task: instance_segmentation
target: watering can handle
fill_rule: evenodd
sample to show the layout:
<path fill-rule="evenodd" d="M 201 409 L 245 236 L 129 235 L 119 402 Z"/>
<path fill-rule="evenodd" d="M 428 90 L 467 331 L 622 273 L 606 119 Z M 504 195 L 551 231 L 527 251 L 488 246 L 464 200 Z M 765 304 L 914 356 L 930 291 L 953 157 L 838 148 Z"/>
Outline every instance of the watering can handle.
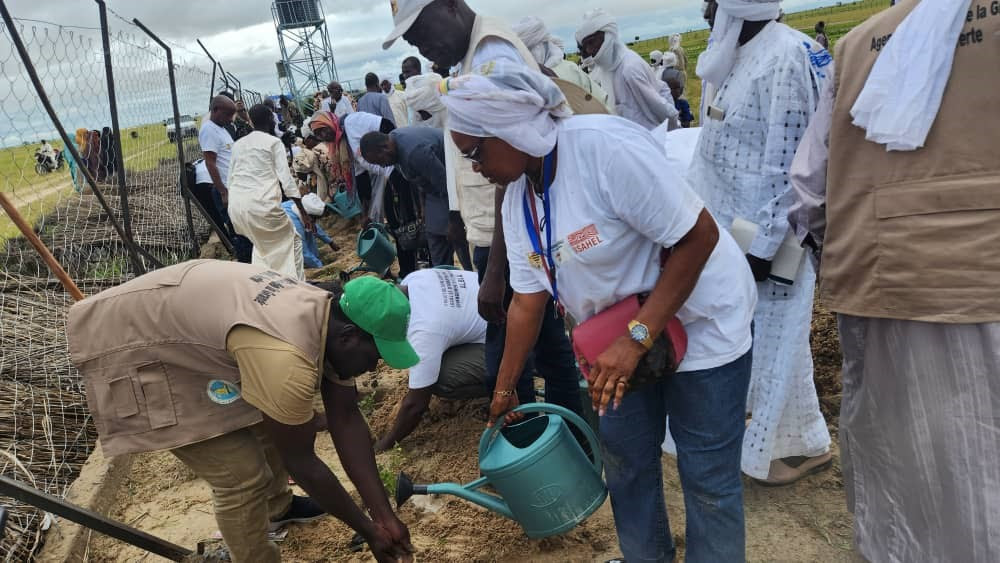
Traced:
<path fill-rule="evenodd" d="M 590 426 L 578 415 L 567 409 L 557 405 L 541 403 L 533 403 L 520 406 L 509 412 L 514 413 L 550 413 L 559 415 L 573 424 L 584 434 L 591 448 L 593 459 L 593 465 L 598 474 L 602 474 L 603 466 L 598 440 Z M 479 460 L 483 459 L 487 449 L 497 434 L 506 424 L 505 419 L 501 418 L 498 423 L 484 433 L 481 438 L 479 446 Z"/>

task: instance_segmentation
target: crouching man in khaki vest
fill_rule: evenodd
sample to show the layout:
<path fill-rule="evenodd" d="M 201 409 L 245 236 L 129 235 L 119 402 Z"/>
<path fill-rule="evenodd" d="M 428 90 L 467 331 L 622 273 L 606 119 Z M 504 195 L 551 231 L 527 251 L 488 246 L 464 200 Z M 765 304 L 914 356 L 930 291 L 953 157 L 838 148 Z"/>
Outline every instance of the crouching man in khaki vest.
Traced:
<path fill-rule="evenodd" d="M 89 404 L 106 456 L 168 449 L 212 487 L 217 523 L 236 563 L 280 561 L 279 549 L 267 539 L 268 531 L 288 522 L 311 520 L 329 512 L 363 535 L 378 561 L 407 560 L 412 551 L 407 527 L 394 515 L 377 473 L 368 427 L 358 409 L 354 377 L 375 369 L 380 357 L 393 368 L 411 368 L 419 359 L 406 339 L 410 308 L 407 299 L 391 284 L 369 277 L 353 280 L 337 295 L 253 265 L 198 259 L 156 271 L 79 302 L 69 311 L 68 332 L 71 359 L 83 375 Z M 318 391 L 322 395 L 329 430 L 344 468 L 368 508 L 371 519 L 356 505 L 330 469 L 314 453 L 313 399 Z M 288 485 L 288 474 L 312 497 L 294 497 Z"/>

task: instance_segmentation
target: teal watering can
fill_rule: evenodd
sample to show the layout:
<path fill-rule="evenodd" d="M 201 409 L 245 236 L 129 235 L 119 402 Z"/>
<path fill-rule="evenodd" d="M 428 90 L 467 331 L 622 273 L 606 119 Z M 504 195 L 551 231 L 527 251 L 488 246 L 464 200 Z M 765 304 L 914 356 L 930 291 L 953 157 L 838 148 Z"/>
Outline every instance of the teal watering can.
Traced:
<path fill-rule="evenodd" d="M 396 501 L 399 506 L 414 494 L 452 494 L 519 522 L 529 538 L 542 538 L 567 532 L 584 520 L 602 505 L 607 496 L 607 490 L 601 476 L 603 468 L 596 436 L 583 419 L 565 408 L 549 404 L 535 403 L 518 407 L 511 412 L 546 414 L 512 425 L 507 425 L 501 422 L 484 432 L 479 445 L 479 460 L 482 477 L 465 485 L 453 483 L 417 485 L 404 473 L 400 473 L 397 483 Z M 585 436 L 593 453 L 593 463 L 586 455 L 567 425 L 566 420 L 576 426 Z M 478 490 L 487 485 L 492 486 L 500 496 L 484 493 Z"/>
<path fill-rule="evenodd" d="M 358 198 L 349 194 L 344 186 L 341 186 L 337 192 L 333 197 L 333 201 L 325 204 L 332 211 L 345 219 L 351 219 L 357 216 L 361 213 L 361 207 Z"/>

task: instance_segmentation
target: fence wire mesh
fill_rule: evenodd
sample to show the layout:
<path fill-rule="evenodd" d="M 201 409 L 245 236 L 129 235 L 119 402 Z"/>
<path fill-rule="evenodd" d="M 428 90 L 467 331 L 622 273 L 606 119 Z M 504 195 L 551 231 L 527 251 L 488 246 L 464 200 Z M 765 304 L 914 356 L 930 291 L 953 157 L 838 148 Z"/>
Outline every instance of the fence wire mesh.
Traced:
<path fill-rule="evenodd" d="M 166 52 L 134 24 L 113 13 L 107 29 L 121 131 L 112 126 L 101 29 L 15 19 L 13 30 L 0 23 L 0 154 L 0 188 L 87 295 L 129 280 L 138 271 L 187 260 L 209 236 L 209 224 L 196 209 L 189 218 L 178 181 L 184 168 L 175 143 L 183 143 L 186 162 L 202 157 L 196 135 L 213 93 L 223 89 L 212 81 L 213 62 L 192 52 L 175 53 L 174 69 L 181 120 L 180 136 L 174 128 Z M 6 215 L 0 215 L 0 460 L 0 473 L 62 497 L 89 455 L 97 437 L 87 409 L 83 385 L 68 356 L 64 318 L 72 301 Z M 10 507 L 6 532 L 0 542 L 0 560 L 31 561 L 43 541 L 48 516 L 34 507 L 0 496 L 0 506 Z M 27 66 L 15 49 L 12 30 L 18 34 L 59 119 L 83 160 L 73 160 L 30 80 Z M 137 269 L 125 242 L 111 226 L 112 215 L 131 233 L 141 256 Z M 81 169 L 89 170 L 107 201 L 110 213 L 99 204 Z M 120 137 L 121 160 L 119 164 L 116 134 Z"/>

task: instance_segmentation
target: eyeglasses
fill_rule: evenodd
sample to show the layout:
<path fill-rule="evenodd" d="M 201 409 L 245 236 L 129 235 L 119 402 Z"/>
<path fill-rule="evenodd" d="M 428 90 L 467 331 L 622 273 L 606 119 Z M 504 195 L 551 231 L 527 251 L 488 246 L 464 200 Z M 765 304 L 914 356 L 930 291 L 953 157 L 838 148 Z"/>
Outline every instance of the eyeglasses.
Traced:
<path fill-rule="evenodd" d="M 471 151 L 467 153 L 463 153 L 463 157 L 473 162 L 474 163 L 482 165 L 483 163 L 483 146 L 486 139 L 480 139 L 480 140 Z"/>

